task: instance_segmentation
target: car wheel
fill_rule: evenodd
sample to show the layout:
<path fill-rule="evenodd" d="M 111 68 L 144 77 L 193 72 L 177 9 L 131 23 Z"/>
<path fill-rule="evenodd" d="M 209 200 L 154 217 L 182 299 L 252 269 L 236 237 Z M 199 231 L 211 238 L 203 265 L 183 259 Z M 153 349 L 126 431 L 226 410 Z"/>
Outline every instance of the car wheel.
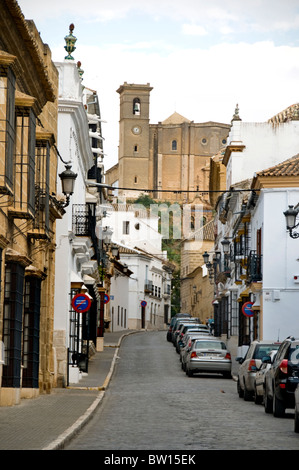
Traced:
<path fill-rule="evenodd" d="M 283 401 L 277 398 L 275 393 L 274 392 L 273 403 L 273 415 L 276 417 L 283 417 L 285 413 L 285 409 Z"/>
<path fill-rule="evenodd" d="M 247 401 L 251 401 L 253 397 L 252 392 L 248 391 L 246 387 L 246 385 L 244 382 L 244 400 Z"/>
<path fill-rule="evenodd" d="M 189 369 L 188 368 L 187 373 L 188 377 L 192 377 L 193 375 L 193 371 Z"/>
<path fill-rule="evenodd" d="M 264 404 L 264 408 L 266 413 L 271 413 L 273 410 L 273 401 L 268 396 L 266 388 L 264 391 L 264 399 L 263 397 Z"/>
<path fill-rule="evenodd" d="M 240 384 L 239 378 L 238 377 L 237 386 L 237 391 L 240 398 L 243 398 L 244 396 L 244 392 L 241 387 Z"/>
<path fill-rule="evenodd" d="M 261 404 L 262 402 L 262 398 L 263 398 L 260 394 L 259 396 L 256 389 L 256 385 L 254 385 L 254 400 L 255 404 Z"/>
<path fill-rule="evenodd" d="M 295 411 L 294 424 L 294 431 L 297 433 L 299 433 L 299 413 L 297 409 L 297 407 L 295 407 Z"/>
<path fill-rule="evenodd" d="M 223 372 L 223 377 L 229 379 L 231 379 L 232 375 L 231 377 L 231 372 Z"/>

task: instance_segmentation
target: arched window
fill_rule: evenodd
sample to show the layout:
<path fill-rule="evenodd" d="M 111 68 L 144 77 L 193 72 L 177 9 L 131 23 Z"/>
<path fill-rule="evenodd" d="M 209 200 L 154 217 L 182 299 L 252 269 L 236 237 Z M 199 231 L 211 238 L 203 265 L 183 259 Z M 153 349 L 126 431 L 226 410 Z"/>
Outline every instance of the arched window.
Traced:
<path fill-rule="evenodd" d="M 178 141 L 174 140 L 172 142 L 172 150 L 177 150 L 177 142 Z"/>
<path fill-rule="evenodd" d="M 134 98 L 133 103 L 133 114 L 136 115 L 140 115 L 140 109 L 141 111 L 140 104 L 140 99 L 138 98 Z"/>

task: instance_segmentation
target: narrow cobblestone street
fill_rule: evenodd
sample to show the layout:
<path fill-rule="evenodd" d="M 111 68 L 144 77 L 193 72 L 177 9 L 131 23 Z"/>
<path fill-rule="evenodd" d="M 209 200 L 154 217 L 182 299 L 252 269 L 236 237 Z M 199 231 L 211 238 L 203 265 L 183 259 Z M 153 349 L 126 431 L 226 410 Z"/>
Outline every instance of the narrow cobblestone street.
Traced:
<path fill-rule="evenodd" d="M 122 343 L 117 366 L 109 388 L 102 405 L 92 420 L 70 444 L 66 450 L 180 450 L 184 451 L 201 450 L 293 450 L 299 449 L 299 437 L 293 430 L 294 412 L 287 409 L 286 418 L 279 419 L 265 413 L 263 406 L 241 400 L 237 394 L 236 382 L 214 375 L 196 375 L 189 379 L 182 370 L 178 355 L 172 345 L 165 340 L 165 332 L 150 332 L 128 336 Z"/>

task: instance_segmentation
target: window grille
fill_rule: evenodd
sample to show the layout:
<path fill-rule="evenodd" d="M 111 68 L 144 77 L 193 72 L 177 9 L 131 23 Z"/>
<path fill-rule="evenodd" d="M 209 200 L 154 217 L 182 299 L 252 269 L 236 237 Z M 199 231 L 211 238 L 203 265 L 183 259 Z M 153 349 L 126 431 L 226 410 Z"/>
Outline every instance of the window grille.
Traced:
<path fill-rule="evenodd" d="M 21 358 L 22 342 L 22 324 L 23 304 L 24 282 L 24 267 L 16 263 L 10 262 L 6 264 L 5 276 L 4 299 L 3 326 L 3 340 L 5 347 L 5 365 L 3 366 L 2 387 L 20 387 Z"/>
<path fill-rule="evenodd" d="M 15 135 L 15 76 L 9 67 L 0 66 L 0 193 L 5 194 L 12 194 L 13 188 L 13 159 Z"/>
<path fill-rule="evenodd" d="M 14 173 L 14 191 L 13 216 L 17 218 L 34 218 L 35 192 L 35 117 L 31 108 L 23 107 L 16 107 L 16 137 L 15 150 Z"/>
<path fill-rule="evenodd" d="M 25 280 L 24 305 L 23 336 L 23 343 L 22 358 L 23 372 L 22 387 L 39 388 L 39 383 L 38 379 L 39 373 L 39 348 L 40 326 L 40 309 L 41 287 L 41 279 L 34 277 L 26 277 Z"/>
<path fill-rule="evenodd" d="M 85 313 L 76 312 L 72 307 L 71 302 L 72 298 L 77 294 L 80 293 L 80 289 L 72 289 L 70 293 L 70 305 L 69 316 L 70 320 L 69 327 L 69 337 L 68 360 L 69 365 L 77 366 L 81 370 L 88 373 L 88 340 L 84 345 L 84 339 L 86 339 L 86 332 L 88 328 L 88 315 Z"/>
<path fill-rule="evenodd" d="M 33 225 L 34 232 L 32 235 L 38 238 L 49 238 L 49 172 L 50 150 L 50 146 L 48 141 L 36 141 L 35 158 L 35 215 Z"/>

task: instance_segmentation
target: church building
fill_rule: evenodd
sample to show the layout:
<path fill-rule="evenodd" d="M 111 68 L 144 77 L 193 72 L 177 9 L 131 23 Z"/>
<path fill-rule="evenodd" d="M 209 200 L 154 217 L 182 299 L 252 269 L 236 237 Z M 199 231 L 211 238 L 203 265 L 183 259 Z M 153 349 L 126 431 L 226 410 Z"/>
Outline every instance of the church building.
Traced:
<path fill-rule="evenodd" d="M 226 141 L 231 125 L 215 122 L 196 123 L 175 112 L 165 120 L 156 124 L 150 124 L 150 93 L 153 88 L 148 84 L 130 84 L 126 82 L 117 89 L 120 98 L 119 143 L 118 163 L 106 172 L 106 183 L 119 188 L 117 197 L 125 199 L 135 199 L 142 193 L 148 192 L 149 196 L 156 200 L 183 203 L 192 203 L 198 193 L 209 189 L 210 158 L 226 145 Z M 210 198 L 206 197 L 206 202 Z"/>

